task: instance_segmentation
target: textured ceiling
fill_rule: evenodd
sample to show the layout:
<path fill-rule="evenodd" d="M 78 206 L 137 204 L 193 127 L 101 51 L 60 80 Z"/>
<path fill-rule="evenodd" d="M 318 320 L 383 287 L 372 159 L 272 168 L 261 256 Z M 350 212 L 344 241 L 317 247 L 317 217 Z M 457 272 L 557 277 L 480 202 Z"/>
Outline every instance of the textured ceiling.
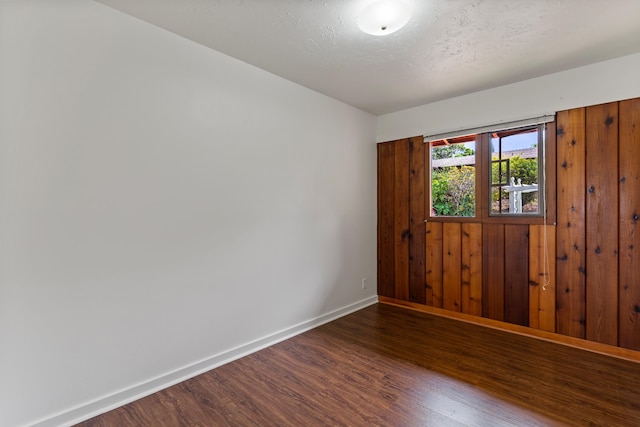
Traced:
<path fill-rule="evenodd" d="M 640 51 L 640 0 L 402 0 L 412 6 L 413 14 L 408 26 L 384 38 L 361 33 L 356 24 L 358 13 L 376 0 L 97 0 L 102 3 L 292 81 L 375 114 L 382 114 L 626 55 Z"/>

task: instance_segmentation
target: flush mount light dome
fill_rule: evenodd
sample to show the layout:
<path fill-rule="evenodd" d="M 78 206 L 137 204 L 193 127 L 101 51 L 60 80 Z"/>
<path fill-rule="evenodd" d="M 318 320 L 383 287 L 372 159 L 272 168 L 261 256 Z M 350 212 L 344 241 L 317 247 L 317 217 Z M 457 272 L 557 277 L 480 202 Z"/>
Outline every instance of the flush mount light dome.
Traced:
<path fill-rule="evenodd" d="M 390 34 L 402 28 L 409 20 L 411 16 L 411 11 L 409 6 L 401 1 L 397 0 L 383 0 L 372 4 L 363 10 L 358 19 L 358 26 L 365 33 L 378 36 Z"/>

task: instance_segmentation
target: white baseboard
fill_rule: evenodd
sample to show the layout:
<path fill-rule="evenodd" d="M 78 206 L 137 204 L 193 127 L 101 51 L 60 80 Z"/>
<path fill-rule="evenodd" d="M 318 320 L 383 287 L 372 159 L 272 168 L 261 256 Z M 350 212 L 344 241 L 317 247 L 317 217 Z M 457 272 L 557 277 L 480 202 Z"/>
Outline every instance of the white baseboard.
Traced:
<path fill-rule="evenodd" d="M 149 395 L 230 362 L 292 337 L 326 323 L 376 303 L 379 297 L 373 296 L 338 309 L 237 347 L 231 349 L 142 383 L 133 386 L 38 421 L 31 425 L 39 427 L 70 426 Z"/>

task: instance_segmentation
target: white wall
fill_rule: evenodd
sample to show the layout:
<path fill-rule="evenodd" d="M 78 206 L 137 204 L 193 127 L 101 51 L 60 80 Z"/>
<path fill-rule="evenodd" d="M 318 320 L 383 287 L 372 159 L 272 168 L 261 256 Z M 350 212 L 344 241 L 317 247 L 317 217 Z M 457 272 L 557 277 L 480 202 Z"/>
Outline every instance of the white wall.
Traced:
<path fill-rule="evenodd" d="M 200 371 L 321 322 L 375 301 L 376 241 L 376 172 L 375 117 L 88 0 L 19 0 L 0 3 L 0 426 L 67 424 Z M 368 277 L 369 288 L 361 290 L 361 277 Z"/>
<path fill-rule="evenodd" d="M 378 117 L 377 132 L 377 141 L 381 142 L 419 135 L 428 135 L 536 117 L 568 109 L 633 98 L 640 96 L 640 53 L 508 85 L 384 115 Z"/>

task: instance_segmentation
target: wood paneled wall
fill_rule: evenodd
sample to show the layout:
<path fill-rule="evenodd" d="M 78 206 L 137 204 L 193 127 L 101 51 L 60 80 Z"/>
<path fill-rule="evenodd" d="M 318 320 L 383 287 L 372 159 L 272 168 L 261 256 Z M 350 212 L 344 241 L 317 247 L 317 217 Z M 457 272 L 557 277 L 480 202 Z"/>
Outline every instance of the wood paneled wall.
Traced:
<path fill-rule="evenodd" d="M 557 172 L 558 197 L 557 266 L 559 288 L 557 294 L 557 332 L 572 336 L 633 349 L 640 349 L 640 242 L 636 227 L 640 212 L 640 98 L 559 112 L 557 116 L 558 167 Z"/>
<path fill-rule="evenodd" d="M 378 291 L 380 295 L 442 308 L 632 349 L 640 350 L 640 232 L 637 228 L 640 217 L 640 98 L 559 112 L 556 120 L 557 140 L 548 150 L 547 158 L 556 163 L 557 180 L 547 186 L 548 197 L 557 209 L 557 224 L 476 222 L 446 220 L 426 222 L 425 195 L 429 188 L 428 152 L 420 137 L 378 144 Z"/>
<path fill-rule="evenodd" d="M 555 227 L 540 225 L 517 225 L 443 222 L 428 222 L 426 228 L 426 264 L 427 268 L 426 283 L 427 293 L 432 296 L 425 304 L 446 309 L 551 331 L 555 331 L 555 271 L 555 250 L 549 252 L 546 248 L 555 248 Z"/>
<path fill-rule="evenodd" d="M 378 264 L 377 271 L 379 295 L 420 303 L 426 303 L 425 273 L 425 234 L 424 221 L 425 217 L 424 206 L 425 176 L 425 147 L 421 136 L 378 145 Z"/>

